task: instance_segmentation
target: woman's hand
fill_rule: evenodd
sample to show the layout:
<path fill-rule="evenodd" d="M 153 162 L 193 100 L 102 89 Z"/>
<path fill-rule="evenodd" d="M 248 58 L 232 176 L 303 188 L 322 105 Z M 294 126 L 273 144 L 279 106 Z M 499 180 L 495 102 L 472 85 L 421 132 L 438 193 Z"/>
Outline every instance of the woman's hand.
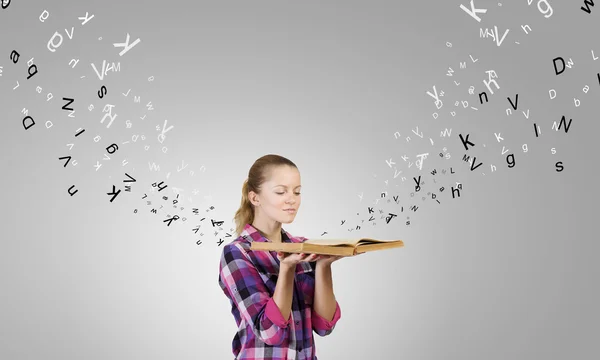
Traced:
<path fill-rule="evenodd" d="M 320 255 L 316 254 L 296 253 L 290 253 L 278 251 L 277 253 L 277 257 L 279 260 L 281 265 L 288 266 L 292 267 L 303 261 L 307 262 L 311 262 L 319 259 Z"/>
<path fill-rule="evenodd" d="M 325 266 L 330 265 L 334 262 L 342 258 L 347 257 L 356 256 L 364 254 L 365 253 L 359 253 L 355 255 L 344 256 L 326 255 L 320 255 L 320 256 L 316 263 L 319 266 Z"/>
<path fill-rule="evenodd" d="M 325 255 L 320 255 L 320 258 L 316 261 L 317 266 L 325 266 L 330 265 L 334 262 L 346 256 Z"/>

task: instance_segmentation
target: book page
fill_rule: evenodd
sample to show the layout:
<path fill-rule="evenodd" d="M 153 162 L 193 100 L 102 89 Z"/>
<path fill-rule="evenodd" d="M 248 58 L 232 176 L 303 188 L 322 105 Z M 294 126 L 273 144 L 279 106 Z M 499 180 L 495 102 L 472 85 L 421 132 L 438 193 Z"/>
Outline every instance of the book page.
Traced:
<path fill-rule="evenodd" d="M 358 244 L 358 243 L 385 242 L 386 240 L 379 240 L 367 238 L 361 238 L 359 239 L 310 239 L 303 242 L 305 243 L 319 245 L 333 246 L 336 245 L 349 245 L 354 246 Z"/>
<path fill-rule="evenodd" d="M 364 238 L 359 241 L 360 244 L 378 244 L 385 243 L 383 244 L 389 243 L 393 243 L 404 242 L 401 240 L 386 240 L 370 239 Z"/>
<path fill-rule="evenodd" d="M 361 239 L 311 239 L 304 241 L 304 243 L 318 245 L 332 246 L 335 245 L 349 245 L 353 246 L 357 244 Z"/>

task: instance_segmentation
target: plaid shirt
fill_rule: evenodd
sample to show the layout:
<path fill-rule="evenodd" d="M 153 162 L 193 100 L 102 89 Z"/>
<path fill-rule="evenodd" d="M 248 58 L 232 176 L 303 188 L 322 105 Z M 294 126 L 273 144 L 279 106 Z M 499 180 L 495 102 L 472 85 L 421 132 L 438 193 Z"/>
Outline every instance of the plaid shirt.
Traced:
<path fill-rule="evenodd" d="M 341 315 L 341 311 L 338 303 L 332 320 L 328 321 L 315 312 L 312 307 L 315 288 L 315 274 L 316 262 L 300 262 L 296 267 L 290 318 L 286 320 L 272 298 L 279 274 L 279 260 L 275 251 L 250 251 L 251 241 L 271 242 L 264 237 L 250 224 L 246 224 L 238 238 L 223 247 L 219 270 L 219 285 L 231 304 L 231 311 L 239 328 L 232 342 L 232 348 L 235 359 L 258 360 L 317 360 L 313 330 L 320 336 L 330 335 Z M 308 238 L 292 236 L 282 228 L 282 242 L 303 242 Z"/>

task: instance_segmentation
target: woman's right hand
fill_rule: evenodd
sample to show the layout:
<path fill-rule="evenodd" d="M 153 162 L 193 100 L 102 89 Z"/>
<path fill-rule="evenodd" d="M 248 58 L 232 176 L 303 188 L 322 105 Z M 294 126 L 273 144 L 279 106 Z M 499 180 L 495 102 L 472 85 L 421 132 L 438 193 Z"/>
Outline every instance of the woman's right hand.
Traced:
<path fill-rule="evenodd" d="M 281 265 L 292 267 L 303 261 L 307 262 L 311 262 L 315 261 L 320 258 L 319 254 L 294 253 L 290 253 L 278 251 L 277 253 L 277 257 L 279 260 Z"/>

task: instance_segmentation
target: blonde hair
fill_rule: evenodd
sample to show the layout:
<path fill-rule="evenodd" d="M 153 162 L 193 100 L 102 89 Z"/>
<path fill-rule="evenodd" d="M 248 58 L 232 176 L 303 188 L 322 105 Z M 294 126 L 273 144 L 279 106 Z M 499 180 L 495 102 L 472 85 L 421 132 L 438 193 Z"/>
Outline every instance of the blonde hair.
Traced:
<path fill-rule="evenodd" d="M 236 232 L 239 236 L 243 230 L 245 225 L 253 223 L 255 214 L 254 211 L 254 207 L 249 199 L 249 192 L 253 191 L 258 194 L 260 194 L 262 184 L 267 180 L 274 167 L 285 165 L 293 167 L 297 169 L 297 166 L 290 160 L 282 156 L 274 154 L 268 154 L 256 160 L 249 170 L 247 179 L 244 182 L 242 188 L 242 197 L 240 207 L 236 212 L 234 218 L 236 226 Z"/>

